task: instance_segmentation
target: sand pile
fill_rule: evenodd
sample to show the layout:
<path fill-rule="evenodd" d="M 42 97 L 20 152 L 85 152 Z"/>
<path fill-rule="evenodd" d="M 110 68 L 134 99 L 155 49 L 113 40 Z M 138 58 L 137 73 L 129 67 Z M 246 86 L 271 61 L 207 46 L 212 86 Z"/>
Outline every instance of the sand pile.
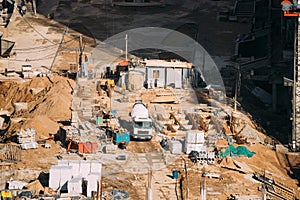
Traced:
<path fill-rule="evenodd" d="M 44 96 L 42 92 L 42 94 L 40 99 L 39 104 L 34 105 L 31 110 L 31 116 L 37 115 L 41 115 L 45 114 L 51 119 L 55 121 L 65 121 L 70 119 L 71 118 L 71 114 L 70 110 L 72 101 L 72 93 L 74 85 L 74 81 L 71 80 L 66 78 L 59 77 L 57 76 L 58 77 L 53 77 L 49 78 L 49 82 L 51 82 L 51 85 L 46 87 L 44 90 L 46 90 L 46 94 Z M 36 86 L 34 82 L 29 85 L 33 88 L 35 86 L 40 87 L 39 83 L 36 83 Z M 39 95 L 39 92 L 38 94 L 35 95 Z"/>
<path fill-rule="evenodd" d="M 48 135 L 49 137 L 49 133 L 55 134 L 59 128 L 59 124 L 50 119 L 48 116 L 44 115 L 37 115 L 37 116 L 33 118 L 28 120 L 23 124 L 23 128 L 29 128 L 34 127 L 36 131 L 36 132 L 37 139 L 41 139 L 45 138 L 43 136 L 47 137 Z"/>
<path fill-rule="evenodd" d="M 0 85 L 0 103 L 0 108 L 9 110 L 12 116 L 12 124 L 8 131 L 2 139 L 7 139 L 14 135 L 22 128 L 36 128 L 36 139 L 41 139 L 49 136 L 49 133 L 56 133 L 59 127 L 58 122 L 68 121 L 71 117 L 72 92 L 76 82 L 72 80 L 64 77 L 56 76 L 50 77 L 38 77 L 26 82 L 1 82 Z M 17 111 L 14 104 L 20 102 L 27 103 L 27 109 L 24 109 Z M 22 119 L 18 122 L 13 122 L 17 118 Z"/>
<path fill-rule="evenodd" d="M 51 119 L 55 121 L 65 121 L 70 119 L 71 115 L 70 109 L 72 100 L 72 92 L 74 85 L 74 81 L 66 78 L 57 76 L 51 77 L 39 77 L 35 78 L 30 81 L 21 83 L 15 82 L 0 82 L 0 99 L 3 99 L 0 103 L 0 108 L 9 110 L 13 117 L 19 117 L 32 118 L 37 115 L 47 115 Z M 24 102 L 28 104 L 28 109 L 19 111 L 16 112 L 14 104 L 19 102 Z"/>

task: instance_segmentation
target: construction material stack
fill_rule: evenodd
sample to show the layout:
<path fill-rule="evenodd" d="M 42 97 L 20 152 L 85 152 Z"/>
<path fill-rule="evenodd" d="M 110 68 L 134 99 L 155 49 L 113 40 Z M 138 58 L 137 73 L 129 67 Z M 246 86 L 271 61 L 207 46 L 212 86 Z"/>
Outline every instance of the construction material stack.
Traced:
<path fill-rule="evenodd" d="M 204 132 L 202 131 L 188 131 L 187 133 L 186 131 L 185 146 L 185 150 L 186 154 L 188 154 L 192 151 L 203 152 L 201 151 L 206 151 L 206 147 L 204 145 Z"/>
<path fill-rule="evenodd" d="M 34 128 L 29 128 L 25 130 L 20 130 L 20 132 L 18 134 L 18 143 L 21 144 L 21 148 L 24 149 L 33 149 L 38 148 L 38 145 L 36 141 L 35 140 L 35 135 L 36 133 Z"/>
<path fill-rule="evenodd" d="M 120 127 L 119 121 L 118 120 L 115 115 L 116 115 L 116 110 L 112 110 L 112 96 L 114 91 L 115 83 L 113 79 L 99 79 L 97 85 L 97 89 L 99 97 L 101 97 L 99 100 L 99 107 L 96 120 L 96 124 L 105 128 L 106 130 L 105 132 L 107 137 L 111 139 L 116 144 L 125 147 L 130 140 L 130 136 L 129 132 L 125 129 Z"/>
<path fill-rule="evenodd" d="M 91 197 L 97 192 L 98 197 L 101 189 L 101 185 L 99 184 L 101 180 L 102 163 L 97 160 L 60 160 L 57 165 L 51 167 L 49 173 L 49 187 L 56 191 L 60 191 L 61 193 L 65 193 L 67 197 L 74 196 L 78 196 L 83 193 L 87 193 L 87 197 Z M 83 182 L 87 183 L 84 188 Z M 85 192 L 82 191 L 85 190 Z"/>

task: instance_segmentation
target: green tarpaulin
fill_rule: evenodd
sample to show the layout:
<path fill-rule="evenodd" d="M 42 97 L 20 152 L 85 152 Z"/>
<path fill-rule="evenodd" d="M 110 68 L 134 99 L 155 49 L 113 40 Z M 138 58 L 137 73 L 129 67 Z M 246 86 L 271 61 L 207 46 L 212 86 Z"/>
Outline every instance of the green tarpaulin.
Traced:
<path fill-rule="evenodd" d="M 255 153 L 256 152 L 252 152 L 248 150 L 245 146 L 241 146 L 235 147 L 232 145 L 230 145 L 229 148 L 225 148 L 227 149 L 223 152 L 220 152 L 220 157 L 223 158 L 227 156 L 231 157 L 234 156 L 245 156 L 249 158 L 253 156 Z"/>

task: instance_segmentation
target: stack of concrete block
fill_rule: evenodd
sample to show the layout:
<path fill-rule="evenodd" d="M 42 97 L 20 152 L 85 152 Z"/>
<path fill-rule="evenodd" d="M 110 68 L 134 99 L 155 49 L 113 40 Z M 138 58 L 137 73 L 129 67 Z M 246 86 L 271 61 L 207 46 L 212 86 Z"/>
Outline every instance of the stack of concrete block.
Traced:
<path fill-rule="evenodd" d="M 206 163 L 207 157 L 207 150 L 206 146 L 203 146 L 198 149 L 199 151 L 198 150 L 199 154 L 199 160 L 200 164 L 202 164 Z"/>
<path fill-rule="evenodd" d="M 207 152 L 207 164 L 215 164 L 215 152 Z"/>
<path fill-rule="evenodd" d="M 34 74 L 32 70 L 32 66 L 30 65 L 23 65 L 22 68 L 22 75 L 24 79 L 29 79 L 33 78 L 35 74 Z"/>
<path fill-rule="evenodd" d="M 72 179 L 72 167 L 70 166 L 66 166 L 62 165 L 64 166 L 51 166 L 49 174 L 50 174 L 49 179 L 49 187 L 55 190 L 66 191 L 67 191 L 68 187 L 67 186 L 67 181 L 68 181 Z"/>
<path fill-rule="evenodd" d="M 18 136 L 18 138 L 17 139 L 19 144 L 21 144 L 21 148 L 24 149 L 33 149 L 38 148 L 38 145 L 36 141 L 35 140 L 35 135 L 36 133 L 34 128 L 29 128 L 25 130 L 19 130 L 21 131 L 17 134 Z"/>
<path fill-rule="evenodd" d="M 100 183 L 101 177 L 102 166 L 101 162 L 93 160 L 92 161 L 78 160 L 59 160 L 57 165 L 50 168 L 49 177 L 49 187 L 55 190 L 68 193 L 68 196 L 80 196 L 83 192 L 82 183 L 84 180 L 87 181 L 87 189 L 86 187 L 88 197 L 92 197 L 92 192 L 96 192 L 98 188 L 98 183 Z"/>
<path fill-rule="evenodd" d="M 180 141 L 176 140 L 170 140 L 169 143 L 169 149 L 172 154 L 181 154 L 182 152 L 182 143 Z"/>
<path fill-rule="evenodd" d="M 68 196 L 80 196 L 81 193 L 82 195 L 82 178 L 80 177 L 74 177 L 76 178 L 72 178 L 69 182 L 68 180 Z"/>
<path fill-rule="evenodd" d="M 186 154 L 188 154 L 192 151 L 197 151 L 199 152 L 202 147 L 203 145 L 204 147 L 204 141 L 205 143 L 204 136 L 204 132 L 202 131 L 188 131 L 186 132 L 185 145 L 185 150 Z"/>
<path fill-rule="evenodd" d="M 92 197 L 92 193 L 97 191 L 98 184 L 100 184 L 101 178 L 101 173 L 89 173 L 86 179 L 88 183 L 87 188 L 87 197 Z"/>
<path fill-rule="evenodd" d="M 117 149 L 116 145 L 112 144 L 108 144 L 104 146 L 103 149 L 104 153 L 109 154 L 116 154 Z"/>

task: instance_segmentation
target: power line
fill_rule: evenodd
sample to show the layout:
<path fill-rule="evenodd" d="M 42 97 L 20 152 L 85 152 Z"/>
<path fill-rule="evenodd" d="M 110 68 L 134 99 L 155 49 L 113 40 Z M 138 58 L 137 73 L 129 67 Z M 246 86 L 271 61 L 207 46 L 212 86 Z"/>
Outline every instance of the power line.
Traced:
<path fill-rule="evenodd" d="M 64 37 L 68 30 L 68 26 L 67 26 L 64 31 L 59 45 L 54 57 L 49 70 L 51 70 L 55 61 L 55 60 L 62 45 L 64 38 Z"/>
<path fill-rule="evenodd" d="M 47 38 L 35 28 L 27 21 L 29 20 L 25 20 L 27 19 L 23 17 L 22 20 L 23 18 L 23 22 L 24 21 L 37 33 L 43 38 L 53 44 L 57 44 L 56 45 L 58 44 L 51 41 L 51 40 Z"/>
<path fill-rule="evenodd" d="M 49 48 L 53 47 L 53 48 L 55 47 L 56 49 L 57 44 L 51 44 L 53 45 L 40 46 L 29 48 L 14 48 L 14 50 L 19 52 L 28 51 L 35 51 L 33 50 L 41 51 L 45 49 L 45 50 L 49 50 Z M 78 37 L 77 37 L 75 38 L 74 38 L 65 42 L 62 43 L 65 45 L 69 43 L 78 39 Z"/>

